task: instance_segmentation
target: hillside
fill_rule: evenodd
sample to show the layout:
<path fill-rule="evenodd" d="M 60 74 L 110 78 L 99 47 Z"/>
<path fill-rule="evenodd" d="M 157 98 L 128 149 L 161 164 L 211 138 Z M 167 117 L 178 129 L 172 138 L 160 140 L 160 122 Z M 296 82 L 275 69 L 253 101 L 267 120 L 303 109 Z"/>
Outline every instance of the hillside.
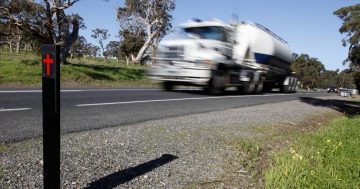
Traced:
<path fill-rule="evenodd" d="M 147 66 L 135 65 L 127 65 L 123 62 L 118 62 L 115 60 L 109 60 L 109 63 L 104 63 L 103 59 L 99 58 L 89 58 L 83 59 L 68 59 L 69 64 L 63 65 L 61 67 L 61 83 L 62 87 L 132 87 L 136 86 L 149 87 L 154 85 L 145 75 Z M 3 51 L 0 51 L 0 87 L 37 87 L 41 86 L 41 56 L 29 52 L 11 53 Z"/>

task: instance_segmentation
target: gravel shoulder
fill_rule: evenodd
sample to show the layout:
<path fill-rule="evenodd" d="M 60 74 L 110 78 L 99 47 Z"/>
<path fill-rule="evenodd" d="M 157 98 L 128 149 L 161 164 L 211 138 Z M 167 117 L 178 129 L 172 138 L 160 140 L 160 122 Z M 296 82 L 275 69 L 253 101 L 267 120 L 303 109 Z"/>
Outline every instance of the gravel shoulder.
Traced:
<path fill-rule="evenodd" d="M 277 125 L 296 125 L 304 120 L 325 114 L 339 115 L 338 110 L 324 106 L 316 106 L 310 103 L 295 100 L 284 102 L 267 104 L 177 117 L 148 121 L 137 124 L 63 135 L 61 143 L 61 166 L 62 188 L 192 188 L 194 183 L 223 182 L 223 175 L 227 172 L 228 161 L 238 154 L 228 143 L 235 138 L 249 138 L 260 137 L 264 134 L 259 132 L 259 128 L 265 128 Z M 0 188 L 42 188 L 42 148 L 41 139 L 33 139 L 25 141 L 0 146 Z M 247 177 L 252 177 L 249 173 L 238 167 L 239 178 L 244 178 L 244 183 L 237 183 L 237 187 L 255 187 L 251 183 L 245 182 Z M 344 100 L 344 98 L 328 96 L 317 99 L 339 99 Z"/>

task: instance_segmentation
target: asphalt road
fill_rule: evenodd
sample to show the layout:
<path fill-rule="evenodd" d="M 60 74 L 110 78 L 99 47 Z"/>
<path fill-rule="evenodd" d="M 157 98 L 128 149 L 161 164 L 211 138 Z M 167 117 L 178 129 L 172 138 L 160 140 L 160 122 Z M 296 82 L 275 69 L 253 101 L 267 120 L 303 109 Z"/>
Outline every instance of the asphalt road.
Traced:
<path fill-rule="evenodd" d="M 168 92 L 156 89 L 83 89 L 75 90 L 63 90 L 61 93 L 61 129 L 62 133 L 66 133 L 117 126 L 146 121 L 156 119 L 221 110 L 268 103 L 292 100 L 302 97 L 311 97 L 328 95 L 325 93 L 298 93 L 292 94 L 270 93 L 259 95 L 238 95 L 232 92 L 227 92 L 227 94 L 220 96 L 209 96 L 198 90 L 193 90 L 187 89 Z M 42 136 L 42 107 L 41 90 L 3 90 L 0 90 L 0 142 L 5 142 L 18 141 L 30 138 Z"/>

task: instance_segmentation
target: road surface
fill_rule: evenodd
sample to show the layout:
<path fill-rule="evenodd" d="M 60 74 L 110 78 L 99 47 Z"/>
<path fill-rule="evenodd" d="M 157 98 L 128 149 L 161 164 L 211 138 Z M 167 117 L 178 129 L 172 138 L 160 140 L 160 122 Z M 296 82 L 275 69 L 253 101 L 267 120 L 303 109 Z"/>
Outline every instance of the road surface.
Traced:
<path fill-rule="evenodd" d="M 185 115 L 250 106 L 260 104 L 292 100 L 302 97 L 311 97 L 328 95 L 325 93 L 298 93 L 292 94 L 272 93 L 268 93 L 260 95 L 238 95 L 231 91 L 222 96 L 209 96 L 198 90 L 186 89 L 168 92 L 157 89 L 73 89 L 73 90 L 61 90 L 61 129 L 62 133 L 76 132 L 101 128 L 125 125 L 150 120 Z M 5 142 L 18 141 L 30 138 L 42 136 L 42 107 L 41 90 L 8 90 L 2 89 L 0 92 L 0 142 Z"/>

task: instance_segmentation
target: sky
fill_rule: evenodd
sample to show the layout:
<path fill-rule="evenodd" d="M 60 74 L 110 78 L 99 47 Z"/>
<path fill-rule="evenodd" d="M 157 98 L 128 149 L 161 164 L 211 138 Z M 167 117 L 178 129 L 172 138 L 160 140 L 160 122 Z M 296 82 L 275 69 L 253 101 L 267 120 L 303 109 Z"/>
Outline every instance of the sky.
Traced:
<path fill-rule="evenodd" d="M 346 68 L 342 63 L 347 56 L 347 47 L 343 47 L 341 41 L 345 36 L 345 34 L 341 35 L 338 30 L 343 22 L 332 13 L 342 7 L 357 4 L 359 0 L 219 0 L 175 0 L 176 7 L 172 14 L 174 27 L 193 18 L 198 18 L 202 20 L 206 20 L 216 18 L 220 19 L 228 23 L 233 15 L 237 15 L 239 21 L 251 21 L 263 25 L 287 41 L 291 50 L 295 53 L 299 54 L 303 53 L 319 59 L 325 66 L 326 70 L 334 70 L 338 69 L 342 70 Z M 87 28 L 80 31 L 80 35 L 84 36 L 88 42 L 98 45 L 96 41 L 91 36 L 92 30 L 98 28 L 109 30 L 111 36 L 107 42 L 111 40 L 119 40 L 118 34 L 120 29 L 118 21 L 116 19 L 116 12 L 117 8 L 124 5 L 124 0 L 81 0 L 66 12 L 71 13 L 77 13 L 83 18 Z"/>

